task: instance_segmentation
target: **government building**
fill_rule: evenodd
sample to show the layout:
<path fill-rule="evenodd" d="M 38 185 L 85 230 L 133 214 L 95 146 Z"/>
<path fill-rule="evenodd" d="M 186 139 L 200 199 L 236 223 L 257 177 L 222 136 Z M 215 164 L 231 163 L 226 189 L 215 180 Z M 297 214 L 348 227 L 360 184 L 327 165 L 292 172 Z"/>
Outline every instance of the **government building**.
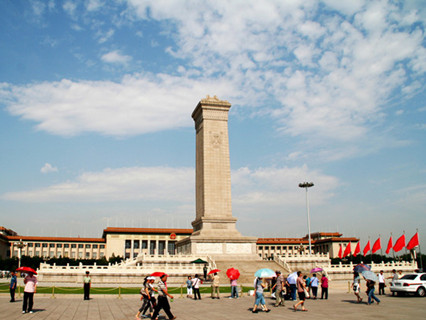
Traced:
<path fill-rule="evenodd" d="M 121 256 L 127 259 L 135 258 L 139 255 L 160 256 L 177 255 L 176 243 L 188 237 L 193 233 L 193 229 L 163 228 L 136 228 L 108 227 L 103 230 L 102 238 L 58 237 L 51 237 L 18 235 L 15 231 L 0 226 L 0 257 L 4 258 L 24 256 L 48 258 L 54 258 L 65 257 L 73 259 L 97 259 Z M 263 259 L 267 260 L 276 257 L 291 258 L 307 252 L 308 246 L 308 235 L 301 238 L 258 238 L 256 242 L 256 252 Z M 337 257 L 341 245 L 344 250 L 351 241 L 353 250 L 359 239 L 354 237 L 345 237 L 341 234 L 336 232 L 330 233 L 319 232 L 310 234 L 313 254 L 328 255 L 330 259 Z"/>

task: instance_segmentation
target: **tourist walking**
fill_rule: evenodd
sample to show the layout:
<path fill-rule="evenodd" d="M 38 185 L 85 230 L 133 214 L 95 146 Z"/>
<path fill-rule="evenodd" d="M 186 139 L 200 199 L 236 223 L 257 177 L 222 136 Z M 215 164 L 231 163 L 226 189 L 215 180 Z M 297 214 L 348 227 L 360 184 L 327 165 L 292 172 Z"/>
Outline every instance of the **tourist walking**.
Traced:
<path fill-rule="evenodd" d="M 254 306 L 252 310 L 253 313 L 257 313 L 258 311 L 257 309 L 259 305 L 260 305 L 263 311 L 266 312 L 270 312 L 270 309 L 267 308 L 266 305 L 263 293 L 264 289 L 267 286 L 263 283 L 262 278 L 256 278 L 254 282 L 255 296 L 255 301 Z"/>
<path fill-rule="evenodd" d="M 27 272 L 27 275 L 24 280 L 25 287 L 24 288 L 23 310 L 22 312 L 23 314 L 27 312 L 32 313 L 33 313 L 33 308 L 34 294 L 36 291 L 37 283 L 38 283 L 37 279 L 33 273 L 31 272 Z"/>
<path fill-rule="evenodd" d="M 9 287 L 11 300 L 9 301 L 11 302 L 15 302 L 15 292 L 17 285 L 17 277 L 15 272 L 13 270 L 11 273 L 11 278 Z"/>
<path fill-rule="evenodd" d="M 231 291 L 231 297 L 229 298 L 235 298 L 235 299 L 239 297 L 238 294 L 238 290 L 237 279 L 232 279 L 231 281 L 230 279 Z"/>
<path fill-rule="evenodd" d="M 305 307 L 304 305 L 306 297 L 305 294 L 306 287 L 305 282 L 303 279 L 303 275 L 301 271 L 299 271 L 298 270 L 297 275 L 298 276 L 296 282 L 297 290 L 299 298 L 299 302 L 297 304 L 293 305 L 294 310 L 297 311 L 298 306 L 301 305 L 302 307 L 301 311 L 308 311 Z"/>
<path fill-rule="evenodd" d="M 371 304 L 373 299 L 375 300 L 378 305 L 381 301 L 374 295 L 375 287 L 375 282 L 371 280 L 366 279 L 367 285 L 368 303 L 369 306 Z"/>
<path fill-rule="evenodd" d="M 278 307 L 280 305 L 284 307 L 285 306 L 284 302 L 285 302 L 284 298 L 284 294 L 285 280 L 282 274 L 281 275 L 281 271 L 276 271 L 277 276 L 276 281 L 276 282 L 272 288 L 272 292 L 275 288 L 275 293 L 276 301 L 274 307 Z"/>
<path fill-rule="evenodd" d="M 309 298 L 310 292 L 310 286 L 311 278 L 307 275 L 304 276 L 306 288 L 308 295 L 306 298 Z"/>
<path fill-rule="evenodd" d="M 385 289 L 384 291 L 385 285 L 385 278 L 383 273 L 385 272 L 382 269 L 378 275 L 379 283 L 379 295 L 385 295 Z"/>
<path fill-rule="evenodd" d="M 145 277 L 143 284 L 143 286 L 140 292 L 141 293 L 143 302 L 141 307 L 136 315 L 137 320 L 141 315 L 144 316 L 148 310 L 149 308 L 150 316 L 151 318 L 153 314 L 153 310 L 155 307 L 155 299 L 153 296 L 153 288 L 152 284 L 156 278 L 152 277 Z"/>
<path fill-rule="evenodd" d="M 219 288 L 220 279 L 219 275 L 216 273 L 214 273 L 213 278 L 211 289 L 212 290 L 211 294 L 211 298 L 213 299 L 218 298 L 216 299 L 220 299 L 220 286 Z"/>
<path fill-rule="evenodd" d="M 398 275 L 395 269 L 393 269 L 392 272 L 392 276 L 387 279 L 389 279 L 393 280 L 391 282 L 391 286 L 394 286 L 395 285 L 395 281 L 399 279 Z M 394 296 L 395 292 L 393 290 L 392 292 L 392 296 Z"/>
<path fill-rule="evenodd" d="M 83 278 L 84 297 L 84 300 L 90 300 L 90 292 L 91 282 L 91 278 L 89 274 L 89 271 L 86 271 L 86 275 Z"/>
<path fill-rule="evenodd" d="M 296 286 L 297 281 L 297 278 L 293 276 L 287 278 L 287 282 L 289 283 L 290 287 L 290 292 L 291 300 L 296 301 L 297 289 L 297 284 Z"/>
<path fill-rule="evenodd" d="M 170 306 L 167 296 L 171 298 L 169 299 L 173 299 L 173 296 L 168 293 L 167 288 L 167 274 L 163 274 L 160 278 L 160 280 L 158 284 L 158 301 L 151 319 L 154 320 L 156 319 L 158 315 L 160 310 L 163 309 L 167 315 L 170 320 L 175 319 L 177 318 L 171 313 Z"/>
<path fill-rule="evenodd" d="M 193 292 L 192 287 L 192 277 L 190 276 L 189 275 L 186 281 L 187 294 L 187 298 L 191 296 L 192 296 Z"/>
<path fill-rule="evenodd" d="M 321 299 L 328 299 L 328 288 L 329 286 L 328 279 L 325 274 L 323 274 L 321 280 Z"/>
<path fill-rule="evenodd" d="M 360 303 L 362 302 L 362 298 L 360 296 L 360 277 L 358 272 L 354 271 L 354 277 L 353 281 L 352 286 L 354 293 L 357 298 L 357 302 Z"/>
<path fill-rule="evenodd" d="M 194 278 L 193 280 L 192 278 L 192 285 L 194 296 L 194 300 L 197 300 L 197 295 L 198 297 L 198 299 L 201 300 L 201 297 L 199 287 L 201 283 L 201 279 L 200 281 L 199 277 L 197 273 Z"/>
<path fill-rule="evenodd" d="M 313 274 L 312 278 L 311 279 L 310 286 L 312 290 L 312 297 L 313 299 L 317 299 L 318 286 L 319 282 L 318 277 L 317 279 L 316 274 Z"/>

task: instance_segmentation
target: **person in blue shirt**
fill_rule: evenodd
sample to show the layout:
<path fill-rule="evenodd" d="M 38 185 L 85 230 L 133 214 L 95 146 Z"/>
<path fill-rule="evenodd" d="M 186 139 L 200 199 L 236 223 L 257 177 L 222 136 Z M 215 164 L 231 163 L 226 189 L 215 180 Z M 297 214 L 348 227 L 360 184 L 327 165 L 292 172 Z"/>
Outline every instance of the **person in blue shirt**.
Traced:
<path fill-rule="evenodd" d="M 11 273 L 10 289 L 10 294 L 11 298 L 10 302 L 15 302 L 15 292 L 17 285 L 17 279 L 16 274 L 13 270 Z"/>
<path fill-rule="evenodd" d="M 319 281 L 315 274 L 314 273 L 310 281 L 310 286 L 312 290 L 312 297 L 313 299 L 317 299 L 317 294 Z"/>

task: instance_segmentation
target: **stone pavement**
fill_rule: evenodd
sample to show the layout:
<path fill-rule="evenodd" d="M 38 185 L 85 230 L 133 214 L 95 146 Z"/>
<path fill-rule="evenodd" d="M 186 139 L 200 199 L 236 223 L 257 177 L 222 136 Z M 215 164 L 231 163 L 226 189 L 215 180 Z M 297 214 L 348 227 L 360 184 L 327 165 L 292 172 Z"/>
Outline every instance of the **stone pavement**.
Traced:
<path fill-rule="evenodd" d="M 308 312 L 295 311 L 291 310 L 292 302 L 286 300 L 286 306 L 275 308 L 271 305 L 275 302 L 267 296 L 266 300 L 267 304 L 272 310 L 269 314 L 261 312 L 254 314 L 250 311 L 255 298 L 246 296 L 238 299 L 229 299 L 225 295 L 219 300 L 212 300 L 206 295 L 201 301 L 183 298 L 175 298 L 171 305 L 173 314 L 180 320 L 203 320 L 230 319 L 234 320 L 251 319 L 325 319 L 329 320 L 342 319 L 425 319 L 426 298 L 406 297 L 378 296 L 383 302 L 379 305 L 356 304 L 354 294 L 341 292 L 331 292 L 328 300 L 307 300 L 306 305 Z M 57 295 L 55 300 L 49 295 L 35 294 L 34 314 L 21 314 L 22 298 L 18 299 L 16 303 L 10 303 L 7 294 L 0 294 L 0 319 L 13 320 L 17 319 L 70 320 L 135 320 L 134 316 L 140 306 L 139 295 L 124 295 L 122 299 L 118 299 L 117 296 L 101 295 L 92 295 L 90 301 L 84 301 L 81 295 Z M 166 319 L 163 312 L 159 319 Z"/>

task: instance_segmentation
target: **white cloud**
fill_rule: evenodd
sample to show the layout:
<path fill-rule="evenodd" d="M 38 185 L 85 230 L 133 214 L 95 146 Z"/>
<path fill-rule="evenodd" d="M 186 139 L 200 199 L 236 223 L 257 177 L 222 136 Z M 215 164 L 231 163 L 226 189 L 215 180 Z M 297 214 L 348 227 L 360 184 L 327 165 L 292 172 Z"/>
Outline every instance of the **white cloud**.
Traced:
<path fill-rule="evenodd" d="M 132 59 L 132 57 L 130 56 L 121 54 L 120 51 L 116 50 L 109 52 L 101 56 L 101 60 L 108 63 L 119 64 L 125 64 L 129 63 Z M 107 39 L 103 40 L 106 41 L 106 40 Z"/>
<path fill-rule="evenodd" d="M 76 16 L 77 3 L 71 0 L 69 0 L 65 2 L 62 7 L 63 7 L 64 11 L 68 13 L 71 17 L 75 18 Z"/>
<path fill-rule="evenodd" d="M 44 13 L 46 6 L 43 2 L 39 1 L 31 1 L 31 7 L 32 5 L 33 12 L 36 16 L 40 16 Z"/>
<path fill-rule="evenodd" d="M 122 55 L 117 50 L 109 53 L 103 56 L 102 57 L 102 58 L 105 62 L 104 58 L 106 56 L 107 61 L 106 62 L 117 62 L 126 63 L 130 61 L 132 57 L 128 56 Z M 99 37 L 98 43 L 103 43 L 109 40 L 114 34 L 115 33 L 113 29 L 110 29 L 106 32 L 101 34 L 100 32 Z M 108 57 L 109 59 L 118 60 L 116 61 L 108 61 Z"/>
<path fill-rule="evenodd" d="M 165 207 L 172 203 L 176 206 L 193 206 L 195 197 L 194 182 L 194 168 L 149 167 L 128 167 L 130 168 L 106 169 L 100 172 L 87 172 L 80 175 L 73 181 L 68 181 L 45 188 L 27 191 L 9 192 L 0 196 L 2 200 L 36 203 L 53 203 L 57 202 L 68 203 L 118 202 L 142 201 L 147 206 L 150 202 L 157 208 Z M 327 203 L 333 196 L 333 190 L 339 186 L 339 182 L 335 177 L 329 176 L 317 171 L 309 170 L 306 166 L 289 168 L 258 168 L 254 170 L 245 167 L 231 172 L 232 182 L 233 204 L 237 211 L 243 211 L 262 210 L 262 212 L 273 214 L 277 208 L 283 205 L 291 207 L 303 206 L 304 200 L 298 184 L 304 180 L 315 181 L 315 191 L 311 198 L 317 205 Z"/>
<path fill-rule="evenodd" d="M 87 81 L 75 82 L 68 80 L 50 83 L 48 82 L 18 87 L 0 83 L 0 95 L 10 106 L 6 109 L 12 114 L 39 123 L 36 129 L 63 136 L 71 136 L 86 132 L 96 132 L 104 135 L 121 136 L 126 136 L 192 126 L 193 122 L 190 116 L 199 100 L 209 94 L 217 94 L 219 98 L 224 97 L 232 97 L 235 91 L 233 85 L 227 79 L 207 80 L 174 77 L 162 74 L 155 76 L 148 74 L 137 74 L 124 77 L 120 83 L 105 81 Z"/>
<path fill-rule="evenodd" d="M 101 172 L 88 172 L 81 175 L 74 181 L 70 181 L 37 190 L 17 192 L 10 192 L 2 195 L 1 198 L 7 200 L 25 202 L 38 202 L 42 203 L 51 202 L 90 202 L 133 201 L 139 200 L 163 202 L 173 201 L 178 202 L 188 202 L 193 201 L 193 177 L 194 173 L 193 169 L 187 168 L 151 167 L 145 168 L 131 167 L 130 168 L 110 169 L 106 169 Z"/>
<path fill-rule="evenodd" d="M 39 129 L 61 134 L 73 134 L 84 131 L 91 131 L 114 135 L 136 134 L 174 128 L 183 124 L 180 111 L 190 112 L 194 105 L 188 102 L 188 96 L 196 100 L 208 94 L 216 94 L 236 105 L 255 108 L 240 108 L 240 113 L 268 114 L 274 116 L 282 132 L 295 136 L 316 136 L 339 142 L 363 140 L 386 116 L 389 100 L 410 97 L 421 90 L 422 76 L 426 70 L 426 52 L 421 29 L 414 26 L 422 20 L 413 10 L 394 6 L 392 2 L 338 1 L 328 0 L 323 2 L 327 10 L 316 2 L 248 1 L 244 2 L 204 1 L 202 6 L 194 6 L 192 2 L 172 1 L 146 1 L 128 0 L 128 10 L 122 16 L 130 20 L 145 19 L 167 22 L 170 38 L 176 42 L 164 50 L 174 57 L 180 66 L 181 78 L 168 75 L 150 77 L 130 75 L 124 78 L 135 80 L 136 84 L 131 81 L 123 81 L 119 83 L 82 81 L 38 84 L 19 87 L 11 86 L 7 95 L 9 100 L 8 109 L 12 113 L 37 122 Z M 145 129 L 135 129 L 131 122 L 128 130 L 118 118 L 111 121 L 113 106 L 120 106 L 120 114 L 135 116 Z M 133 58 L 116 50 L 105 54 L 101 58 L 105 63 L 127 65 Z M 159 125 L 153 125 L 151 120 L 163 118 L 165 99 L 177 108 L 168 107 L 173 115 L 179 114 L 177 124 L 161 120 Z M 76 8 L 73 2 L 66 2 L 67 11 L 73 12 Z M 231 90 L 224 90 L 219 84 L 224 78 Z M 105 117 L 107 125 L 102 128 L 99 120 L 86 121 Z M 30 92 L 41 86 L 45 88 L 44 94 Z M 81 103 L 88 105 L 88 111 L 82 110 Z M 150 109 L 145 101 L 149 101 L 151 106 L 161 106 Z M 164 98 L 164 94 L 173 96 L 173 100 Z M 58 119 L 66 125 L 60 129 Z M 177 93 L 183 88 L 186 95 Z M 154 86 L 154 90 L 140 90 Z M 75 90 L 79 91 L 76 96 L 70 92 Z M 24 98 L 13 93 L 24 93 Z M 271 106 L 270 100 L 279 102 Z M 145 96 L 138 98 L 137 91 Z M 120 94 L 112 96 L 111 91 Z M 21 105 L 25 98 L 26 106 Z M 336 14 L 333 9 L 343 14 Z"/>
<path fill-rule="evenodd" d="M 86 7 L 88 11 L 95 11 L 99 9 L 103 4 L 101 1 L 102 0 L 88 0 L 90 1 L 86 2 Z"/>
<path fill-rule="evenodd" d="M 315 185 L 315 194 L 314 199 L 317 204 L 321 204 L 325 203 L 333 197 L 333 190 L 339 186 L 339 182 L 337 178 L 323 174 L 317 171 L 309 170 L 306 166 L 298 167 L 270 168 L 266 167 L 253 170 L 248 168 L 241 168 L 233 173 L 232 177 L 233 189 L 233 203 L 239 207 L 262 206 L 271 208 L 279 206 L 296 206 L 304 203 L 304 198 L 300 196 L 300 191 L 298 184 L 304 181 L 314 181 Z"/>
<path fill-rule="evenodd" d="M 55 172 L 58 172 L 58 168 L 53 166 L 50 164 L 49 163 L 45 163 L 45 165 L 41 168 L 40 172 L 44 174 Z"/>

